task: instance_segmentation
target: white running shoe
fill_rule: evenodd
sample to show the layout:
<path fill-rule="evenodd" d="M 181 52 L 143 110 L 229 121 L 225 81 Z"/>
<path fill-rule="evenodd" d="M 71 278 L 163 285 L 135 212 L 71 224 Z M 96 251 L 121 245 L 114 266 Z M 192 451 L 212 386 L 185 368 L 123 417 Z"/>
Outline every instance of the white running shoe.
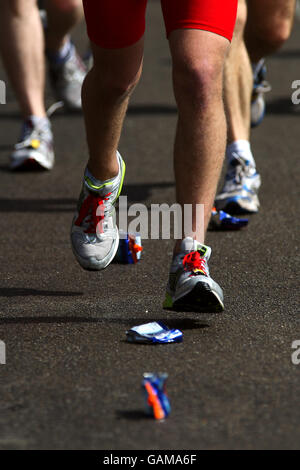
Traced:
<path fill-rule="evenodd" d="M 257 194 L 261 184 L 261 178 L 254 165 L 236 153 L 232 153 L 233 158 L 228 165 L 224 186 L 222 190 L 217 196 L 215 200 L 216 209 L 225 211 L 232 215 L 251 213 L 257 213 L 260 205 Z"/>
<path fill-rule="evenodd" d="M 78 262 L 84 269 L 91 270 L 101 270 L 107 267 L 114 258 L 118 248 L 119 242 L 119 234 L 116 222 L 115 204 L 120 194 L 124 180 L 125 170 L 125 164 L 118 151 L 117 155 L 119 166 L 119 173 L 115 178 L 106 181 L 98 187 L 87 175 L 85 175 L 81 194 L 78 203 L 78 209 L 72 223 L 71 232 L 71 241 L 73 252 Z"/>
<path fill-rule="evenodd" d="M 185 311 L 206 312 L 218 312 L 223 311 L 224 307 L 223 300 L 223 292 L 220 286 L 210 277 L 208 264 L 211 254 L 211 248 L 202 244 L 187 236 L 181 243 L 181 248 L 180 253 L 173 258 L 171 265 L 165 300 L 163 306 L 166 309 Z"/>
<path fill-rule="evenodd" d="M 40 167 L 44 169 L 49 170 L 53 168 L 55 157 L 54 158 L 53 141 L 53 135 L 51 130 L 51 126 L 49 120 L 46 125 L 44 124 L 43 126 L 35 125 L 32 118 L 28 118 L 24 124 L 21 140 L 15 147 L 14 151 L 10 157 L 10 169 L 15 170 L 23 168 Z"/>
<path fill-rule="evenodd" d="M 81 91 L 83 82 L 87 72 L 85 65 L 77 53 L 73 44 L 72 46 L 67 60 L 62 63 L 56 64 L 49 61 L 49 72 L 51 84 L 58 100 L 63 101 L 67 108 L 71 110 L 81 110 Z"/>

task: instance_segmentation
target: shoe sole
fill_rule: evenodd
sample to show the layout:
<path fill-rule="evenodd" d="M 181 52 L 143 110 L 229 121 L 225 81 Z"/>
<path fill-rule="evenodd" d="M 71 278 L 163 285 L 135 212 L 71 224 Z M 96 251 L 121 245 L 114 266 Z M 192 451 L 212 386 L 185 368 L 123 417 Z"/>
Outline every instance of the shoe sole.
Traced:
<path fill-rule="evenodd" d="M 218 295 L 208 284 L 203 282 L 198 282 L 194 287 L 188 294 L 181 298 L 173 302 L 171 306 L 165 306 L 164 304 L 164 309 L 168 310 L 183 311 L 195 312 L 200 313 L 218 313 L 224 311 L 224 305 L 222 301 Z"/>
<path fill-rule="evenodd" d="M 28 155 L 17 159 L 11 158 L 10 166 L 10 170 L 14 171 L 19 169 L 32 168 L 40 168 L 48 171 L 52 169 L 54 165 L 55 158 L 53 153 L 51 153 L 51 159 L 45 159 L 43 154 L 38 153 L 36 154 L 32 153 L 32 154 L 29 153 Z"/>

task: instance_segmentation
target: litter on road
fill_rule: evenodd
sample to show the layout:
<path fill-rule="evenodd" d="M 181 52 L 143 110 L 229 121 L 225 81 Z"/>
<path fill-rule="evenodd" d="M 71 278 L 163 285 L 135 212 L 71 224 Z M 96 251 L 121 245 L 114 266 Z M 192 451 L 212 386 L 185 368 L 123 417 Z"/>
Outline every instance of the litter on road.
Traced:
<path fill-rule="evenodd" d="M 168 343 L 181 342 L 183 339 L 183 334 L 180 330 L 176 329 L 170 329 L 165 325 L 161 322 L 151 322 L 149 323 L 135 326 L 126 332 L 127 341 L 132 342 L 138 343 L 153 344 L 164 344 Z"/>
<path fill-rule="evenodd" d="M 127 264 L 136 264 L 140 259 L 142 250 L 143 250 L 141 242 L 141 236 L 138 234 L 129 234 L 124 232 L 120 230 L 119 232 L 120 236 L 119 246 L 115 257 L 115 261 L 120 263 Z"/>
<path fill-rule="evenodd" d="M 169 414 L 171 410 L 170 403 L 169 399 L 166 392 L 166 380 L 168 377 L 168 373 L 145 373 L 143 377 L 142 388 L 143 388 L 146 402 L 146 414 L 152 416 L 157 420 L 162 420 L 166 418 Z"/>

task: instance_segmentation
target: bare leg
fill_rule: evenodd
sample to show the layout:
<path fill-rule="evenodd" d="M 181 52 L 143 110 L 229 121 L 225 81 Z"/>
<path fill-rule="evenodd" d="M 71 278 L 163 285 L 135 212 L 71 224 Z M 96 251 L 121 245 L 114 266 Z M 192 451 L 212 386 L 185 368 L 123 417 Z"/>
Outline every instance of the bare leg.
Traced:
<path fill-rule="evenodd" d="M 248 19 L 245 34 L 246 45 L 253 63 L 257 62 L 262 58 L 275 52 L 281 47 L 288 38 L 291 32 L 294 17 L 296 0 L 248 0 Z"/>
<path fill-rule="evenodd" d="M 247 15 L 247 8 L 245 0 L 239 0 L 237 19 L 231 48 L 227 59 L 225 63 L 225 91 L 224 96 L 228 127 L 228 144 L 238 140 L 249 140 L 250 134 L 250 110 L 251 96 L 253 84 L 251 65 L 244 41 L 244 31 Z"/>
<path fill-rule="evenodd" d="M 46 44 L 47 50 L 55 52 L 59 50 L 64 44 L 68 36 L 67 36 L 70 31 L 83 17 L 83 9 L 81 0 L 66 0 L 62 2 L 61 0 L 45 0 L 45 7 L 47 11 L 47 22 L 48 24 L 46 36 Z"/>
<path fill-rule="evenodd" d="M 44 43 L 43 32 L 38 10 L 35 0 L 1 0 L 0 28 L 0 44 L 1 52 L 5 66 L 20 105 L 22 114 L 25 118 L 31 115 L 45 117 L 44 94 L 45 71 L 44 58 Z"/>
<path fill-rule="evenodd" d="M 93 44 L 94 65 L 85 80 L 82 92 L 82 98 L 89 152 L 89 159 L 78 207 L 78 211 L 72 223 L 71 236 L 73 251 L 80 265 L 86 269 L 101 270 L 108 266 L 115 256 L 119 241 L 119 233 L 116 224 L 114 206 L 122 187 L 125 170 L 125 164 L 117 152 L 120 136 L 129 98 L 140 76 L 143 58 L 143 38 L 133 45 L 118 49 L 105 49 Z M 103 220 L 99 221 L 99 207 L 103 212 Z"/>
<path fill-rule="evenodd" d="M 123 49 L 111 50 L 103 49 L 93 44 L 94 66 L 88 74 L 83 85 L 82 98 L 88 144 L 90 157 L 88 167 L 94 177 L 100 180 L 104 180 L 114 177 L 118 172 L 118 164 L 116 158 L 116 151 L 119 143 L 122 127 L 128 104 L 130 95 L 139 79 L 142 70 L 143 50 L 143 38 L 134 45 Z"/>
<path fill-rule="evenodd" d="M 177 200 L 180 205 L 192 204 L 194 209 L 199 204 L 204 204 L 204 227 L 196 226 L 195 210 L 193 220 L 193 229 L 196 238 L 200 243 L 204 243 L 203 234 L 206 230 L 210 217 L 225 150 L 226 138 L 226 124 L 222 96 L 223 74 L 223 66 L 229 47 L 229 41 L 222 37 L 209 32 L 197 30 L 176 30 L 170 34 L 170 45 L 173 61 L 173 71 L 174 91 L 179 113 L 174 155 Z M 177 250 L 181 244 L 179 240 L 176 245 Z"/>

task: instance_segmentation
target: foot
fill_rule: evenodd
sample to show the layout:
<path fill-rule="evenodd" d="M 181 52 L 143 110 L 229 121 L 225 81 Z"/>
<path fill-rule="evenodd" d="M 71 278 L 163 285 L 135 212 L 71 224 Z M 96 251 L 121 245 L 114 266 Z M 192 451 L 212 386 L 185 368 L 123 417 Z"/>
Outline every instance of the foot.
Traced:
<path fill-rule="evenodd" d="M 251 126 L 254 127 L 258 126 L 262 121 L 265 115 L 265 111 L 266 107 L 264 95 L 271 90 L 270 84 L 265 80 L 266 74 L 266 68 L 264 59 L 261 59 L 258 63 L 254 68 L 253 73 L 253 78 L 254 82 L 252 95 L 251 106 Z"/>
<path fill-rule="evenodd" d="M 114 258 L 118 248 L 119 242 L 119 235 L 116 221 L 115 204 L 120 194 L 122 188 L 125 172 L 125 164 L 120 154 L 117 153 L 119 165 L 119 173 L 115 178 L 106 181 L 98 187 L 88 176 L 84 177 L 83 187 L 78 204 L 78 210 L 73 220 L 71 230 L 71 241 L 73 252 L 78 262 L 84 269 L 91 270 L 101 270 L 107 267 Z"/>
<path fill-rule="evenodd" d="M 260 205 L 257 194 L 261 183 L 261 179 L 259 174 L 256 170 L 256 167 L 247 160 L 239 155 L 234 153 L 232 159 L 228 165 L 224 186 L 222 190 L 216 197 L 215 204 L 217 210 L 223 210 L 233 215 L 251 213 L 257 213 Z"/>
<path fill-rule="evenodd" d="M 77 53 L 75 47 L 72 45 L 66 60 L 61 63 L 55 63 L 49 60 L 49 71 L 51 84 L 58 100 L 62 100 L 68 109 L 77 110 L 81 109 L 81 89 L 86 73 L 86 68 L 83 62 Z"/>
<path fill-rule="evenodd" d="M 30 117 L 24 122 L 22 135 L 19 143 L 15 145 L 14 151 L 10 157 L 10 169 L 13 170 L 29 167 L 38 167 L 49 170 L 53 168 L 54 162 L 53 139 L 50 122 L 47 119 L 43 120 L 43 124 L 39 123 L 35 123 L 34 119 Z"/>
<path fill-rule="evenodd" d="M 219 285 L 210 277 L 209 272 L 208 263 L 211 253 L 211 248 L 201 244 L 191 238 L 187 237 L 182 241 L 180 253 L 174 257 L 171 266 L 167 288 L 166 297 L 163 306 L 163 308 L 184 311 L 207 312 L 219 312 L 224 309 L 223 298 L 223 292 Z"/>

